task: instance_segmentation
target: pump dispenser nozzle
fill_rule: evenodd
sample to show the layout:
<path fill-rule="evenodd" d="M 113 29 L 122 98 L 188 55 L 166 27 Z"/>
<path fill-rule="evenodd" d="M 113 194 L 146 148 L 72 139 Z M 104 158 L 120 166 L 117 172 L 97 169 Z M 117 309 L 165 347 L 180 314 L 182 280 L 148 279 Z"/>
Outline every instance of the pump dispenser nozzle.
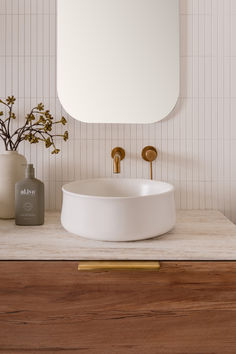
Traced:
<path fill-rule="evenodd" d="M 34 164 L 27 164 L 25 173 L 25 177 L 28 178 L 35 178 L 35 171 L 33 165 Z"/>

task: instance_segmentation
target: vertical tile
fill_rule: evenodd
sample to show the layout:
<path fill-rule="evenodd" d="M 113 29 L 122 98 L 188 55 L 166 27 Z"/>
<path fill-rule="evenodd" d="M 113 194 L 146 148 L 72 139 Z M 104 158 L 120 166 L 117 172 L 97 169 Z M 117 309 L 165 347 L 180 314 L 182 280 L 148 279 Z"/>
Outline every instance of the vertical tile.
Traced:
<path fill-rule="evenodd" d="M 6 0 L 0 0 L 0 15 L 5 15 L 6 13 Z"/>
<path fill-rule="evenodd" d="M 0 98 L 4 98 L 6 95 L 5 89 L 6 85 L 6 73 L 5 69 L 6 65 L 6 58 L 4 56 L 0 56 L 0 84 L 1 82 L 0 87 Z"/>
<path fill-rule="evenodd" d="M 24 17 L 23 21 L 24 27 L 24 55 L 26 56 L 30 56 L 31 54 L 31 18 L 30 14 L 25 14 Z"/>

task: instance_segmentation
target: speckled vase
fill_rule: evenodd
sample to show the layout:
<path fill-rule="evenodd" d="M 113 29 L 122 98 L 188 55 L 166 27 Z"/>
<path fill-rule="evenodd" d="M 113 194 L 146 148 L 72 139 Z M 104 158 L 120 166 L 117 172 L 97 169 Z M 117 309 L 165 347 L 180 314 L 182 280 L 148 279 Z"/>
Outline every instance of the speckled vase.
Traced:
<path fill-rule="evenodd" d="M 6 151 L 2 154 L 0 154 L 0 218 L 5 219 L 9 219 L 14 218 L 15 212 L 15 183 L 20 180 L 24 178 L 25 169 L 27 162 L 25 157 L 16 151 Z"/>

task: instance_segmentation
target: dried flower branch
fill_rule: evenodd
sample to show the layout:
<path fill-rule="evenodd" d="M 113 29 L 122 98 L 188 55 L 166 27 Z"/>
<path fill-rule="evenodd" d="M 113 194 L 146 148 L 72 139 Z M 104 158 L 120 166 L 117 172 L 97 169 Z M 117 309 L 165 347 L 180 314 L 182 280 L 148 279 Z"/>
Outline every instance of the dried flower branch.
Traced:
<path fill-rule="evenodd" d="M 4 143 L 6 150 L 14 151 L 18 149 L 19 144 L 23 141 L 28 141 L 32 144 L 40 143 L 40 141 L 44 142 L 46 148 L 50 148 L 52 145 L 53 149 L 52 154 L 58 154 L 60 151 L 60 149 L 56 148 L 55 141 L 55 137 L 62 137 L 64 141 L 67 141 L 69 137 L 67 130 L 62 134 L 56 134 L 52 133 L 54 125 L 59 124 L 66 125 L 67 122 L 64 116 L 58 121 L 53 121 L 54 119 L 49 110 L 45 110 L 43 103 L 40 103 L 30 111 L 30 113 L 26 116 L 24 125 L 12 132 L 11 125 L 12 120 L 16 119 L 16 115 L 13 111 L 13 106 L 16 100 L 14 96 L 8 96 L 5 101 L 0 99 L 0 103 L 7 107 L 7 114 L 5 118 L 3 118 L 4 114 L 3 111 L 0 111 L 0 136 Z"/>

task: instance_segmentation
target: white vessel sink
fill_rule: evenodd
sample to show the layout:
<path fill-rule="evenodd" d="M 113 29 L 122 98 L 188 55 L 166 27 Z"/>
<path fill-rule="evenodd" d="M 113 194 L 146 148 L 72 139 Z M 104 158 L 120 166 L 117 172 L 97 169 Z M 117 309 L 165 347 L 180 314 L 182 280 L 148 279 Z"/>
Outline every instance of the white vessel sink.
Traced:
<path fill-rule="evenodd" d="M 176 218 L 175 204 L 174 199 L 174 187 L 167 183 L 141 179 L 93 179 L 72 182 L 63 186 L 63 203 L 61 217 L 61 221 L 63 226 L 67 231 L 86 238 L 105 241 L 129 241 L 140 240 L 154 237 L 165 233 L 174 227 Z"/>

